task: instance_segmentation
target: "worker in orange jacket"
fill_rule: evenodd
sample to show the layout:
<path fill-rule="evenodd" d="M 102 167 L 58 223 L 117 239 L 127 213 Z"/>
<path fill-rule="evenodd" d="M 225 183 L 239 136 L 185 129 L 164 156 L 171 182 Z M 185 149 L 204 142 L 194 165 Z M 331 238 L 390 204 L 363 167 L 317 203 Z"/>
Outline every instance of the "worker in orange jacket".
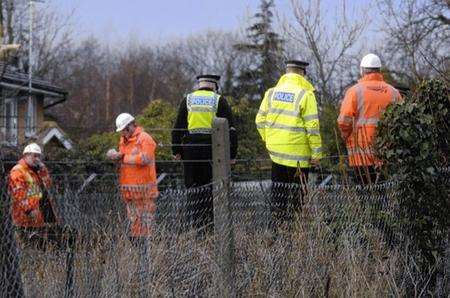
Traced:
<path fill-rule="evenodd" d="M 154 220 L 154 215 L 156 211 L 156 200 L 158 193 L 156 178 L 155 155 L 156 144 L 152 137 L 148 134 L 140 127 L 136 125 L 134 117 L 127 113 L 121 113 L 116 120 L 117 132 L 121 133 L 118 153 L 115 149 L 108 150 L 107 157 L 112 160 L 120 163 L 120 176 L 119 180 L 122 199 L 126 202 L 127 213 L 131 227 L 131 237 L 149 236 L 151 231 Z"/>
<path fill-rule="evenodd" d="M 12 169 L 9 175 L 9 179 L 8 184 L 9 192 L 12 198 L 12 219 L 14 224 L 19 227 L 28 229 L 41 228 L 45 226 L 46 221 L 44 216 L 44 212 L 50 211 L 53 218 L 51 221 L 55 221 L 55 217 L 52 210 L 42 210 L 44 198 L 52 183 L 49 173 L 41 159 L 42 151 L 39 145 L 32 143 L 25 147 L 23 153 L 23 157 Z M 49 205 L 47 208 L 51 208 Z"/>
<path fill-rule="evenodd" d="M 381 116 L 388 106 L 400 100 L 401 96 L 398 90 L 384 81 L 383 76 L 380 71 L 381 67 L 381 62 L 379 57 L 373 54 L 368 54 L 361 59 L 360 70 L 362 77 L 357 84 L 348 89 L 342 102 L 340 112 L 338 119 L 338 124 L 342 137 L 346 143 L 349 159 L 349 165 L 355 169 L 355 174 L 359 177 L 361 177 L 364 184 L 376 182 L 376 169 L 381 164 L 374 154 L 373 143 L 375 138 L 377 126 Z"/>
<path fill-rule="evenodd" d="M 75 243 L 75 233 L 69 226 L 61 226 L 49 192 L 52 182 L 47 169 L 42 160 L 42 151 L 39 145 L 32 143 L 25 147 L 23 153 L 23 157 L 11 170 L 8 179 L 8 188 L 12 201 L 12 218 L 13 224 L 17 227 L 16 232 L 24 245 L 30 245 L 38 249 L 43 249 L 50 242 L 61 248 L 71 246 Z"/>

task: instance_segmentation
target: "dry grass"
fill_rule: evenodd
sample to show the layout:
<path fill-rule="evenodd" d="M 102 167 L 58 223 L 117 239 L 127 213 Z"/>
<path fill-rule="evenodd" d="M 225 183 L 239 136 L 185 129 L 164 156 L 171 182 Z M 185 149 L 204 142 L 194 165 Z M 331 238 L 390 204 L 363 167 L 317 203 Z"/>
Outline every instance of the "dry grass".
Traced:
<path fill-rule="evenodd" d="M 308 297 L 312 296 L 353 297 L 405 296 L 405 289 L 399 284 L 399 277 L 403 275 L 403 265 L 404 259 L 401 252 L 388 249 L 377 233 L 367 233 L 365 242 L 361 243 L 360 239 L 350 233 L 343 234 L 332 237 L 326 227 L 298 225 L 290 236 L 284 233 L 274 240 L 269 233 L 246 233 L 238 229 L 235 236 L 236 246 L 236 285 L 239 296 L 276 297 Z M 211 237 L 201 241 L 190 235 L 183 235 L 175 239 L 170 235 L 160 234 L 158 238 L 151 241 L 147 261 L 147 266 L 151 276 L 144 285 L 139 283 L 138 274 L 138 249 L 130 244 L 126 237 L 118 237 L 112 242 L 98 242 L 93 246 L 84 245 L 77 249 L 75 263 L 75 281 L 74 285 L 76 296 L 82 297 L 137 296 L 142 287 L 155 296 L 188 296 L 196 294 L 202 296 L 213 296 L 215 292 L 212 280 L 215 264 L 213 249 L 214 242 Z M 52 249 L 45 252 L 28 249 L 23 251 L 21 269 L 27 295 L 35 297 L 63 297 L 65 281 L 65 253 Z"/>
<path fill-rule="evenodd" d="M 265 228 L 254 225 L 255 218 L 264 217 L 264 211 L 250 207 L 244 212 L 236 212 L 234 218 L 236 291 L 240 297 L 367 297 L 420 295 L 422 289 L 413 287 L 419 282 L 407 251 L 401 250 L 390 242 L 393 232 L 386 238 L 387 224 L 377 222 L 380 208 L 372 208 L 355 193 L 360 190 L 311 191 L 301 214 L 297 217 L 291 230 L 281 229 L 274 235 Z M 213 277 L 217 267 L 214 252 L 214 237 L 198 238 L 194 232 L 175 233 L 173 218 L 170 223 L 159 223 L 155 233 L 149 240 L 149 247 L 144 260 L 148 276 L 139 273 L 140 249 L 132 245 L 125 234 L 107 232 L 99 230 L 78 241 L 75 256 L 74 294 L 78 297 L 135 297 L 140 295 L 161 297 L 200 296 L 221 296 L 214 286 Z M 63 297 L 66 277 L 65 253 L 51 248 L 44 252 L 28 248 L 22 250 L 21 269 L 27 297 Z"/>

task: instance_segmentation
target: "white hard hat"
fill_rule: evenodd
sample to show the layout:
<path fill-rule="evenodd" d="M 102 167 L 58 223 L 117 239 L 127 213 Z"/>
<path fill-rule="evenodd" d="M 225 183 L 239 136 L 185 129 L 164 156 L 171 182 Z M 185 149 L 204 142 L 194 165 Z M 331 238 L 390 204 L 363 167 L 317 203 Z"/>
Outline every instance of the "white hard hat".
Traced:
<path fill-rule="evenodd" d="M 23 154 L 30 153 L 42 154 L 42 151 L 39 145 L 35 143 L 32 143 L 28 145 L 24 148 Z"/>
<path fill-rule="evenodd" d="M 379 57 L 376 55 L 371 53 L 369 54 L 368 54 L 362 58 L 360 65 L 361 68 L 381 68 L 381 61 Z"/>
<path fill-rule="evenodd" d="M 135 120 L 135 118 L 131 115 L 127 113 L 121 113 L 123 114 L 118 115 L 116 119 L 116 128 L 117 126 L 116 132 L 120 132 L 121 131 L 129 124 Z"/>

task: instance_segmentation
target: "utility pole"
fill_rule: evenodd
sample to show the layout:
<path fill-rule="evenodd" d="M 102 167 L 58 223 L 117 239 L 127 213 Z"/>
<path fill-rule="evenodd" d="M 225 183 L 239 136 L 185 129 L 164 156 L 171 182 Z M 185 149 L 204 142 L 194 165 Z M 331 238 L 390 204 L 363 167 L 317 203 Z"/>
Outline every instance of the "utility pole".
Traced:
<path fill-rule="evenodd" d="M 45 2 L 42 0 L 29 0 L 29 46 L 28 50 L 29 58 L 29 67 L 28 71 L 29 83 L 29 93 L 31 98 L 32 84 L 32 74 L 34 61 L 33 60 L 33 31 L 34 11 L 35 7 L 34 6 L 34 2 L 43 3 Z"/>
<path fill-rule="evenodd" d="M 33 65 L 32 52 L 33 43 L 32 45 L 33 37 L 33 25 L 34 5 L 34 0 L 29 0 L 29 49 L 28 47 L 29 61 L 28 73 L 29 81 L 29 105 L 31 101 L 32 81 L 32 69 Z"/>
<path fill-rule="evenodd" d="M 29 44 L 28 53 L 29 57 L 28 78 L 28 87 L 29 91 L 28 98 L 28 105 L 32 105 L 32 83 L 33 67 L 34 63 L 33 56 L 33 30 L 34 12 L 35 6 L 34 8 L 34 3 L 37 2 L 42 3 L 45 1 L 41 0 L 29 0 Z M 31 127 L 29 131 L 34 131 L 35 128 Z M 27 117 L 33 117 L 33 115 L 27 115 Z M 29 124 L 31 125 L 32 123 L 30 120 Z"/>

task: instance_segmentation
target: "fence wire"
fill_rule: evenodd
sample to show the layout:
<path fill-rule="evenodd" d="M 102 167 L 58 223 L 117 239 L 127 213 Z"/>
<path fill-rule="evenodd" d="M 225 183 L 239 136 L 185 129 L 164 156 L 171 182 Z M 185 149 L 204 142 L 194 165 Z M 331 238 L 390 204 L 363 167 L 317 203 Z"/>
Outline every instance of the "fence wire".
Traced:
<path fill-rule="evenodd" d="M 398 276 L 402 276 L 402 258 L 396 249 L 405 228 L 398 223 L 396 199 L 402 193 L 395 182 L 364 186 L 323 186 L 288 184 L 274 184 L 269 181 L 232 182 L 229 188 L 223 181 L 192 189 L 170 188 L 161 191 L 156 201 L 157 211 L 141 223 L 151 226 L 151 233 L 146 236 L 132 236 L 133 227 L 127 205 L 123 198 L 123 189 L 118 187 L 115 175 L 104 173 L 80 191 L 82 181 L 67 184 L 64 179 L 57 181 L 50 195 L 55 199 L 55 211 L 60 219 L 59 224 L 49 224 L 42 228 L 24 229 L 10 222 L 11 199 L 6 191 L 6 187 L 2 187 L 0 291 L 2 297 L 80 297 L 219 296 L 217 273 L 224 265 L 234 269 L 234 290 L 237 296 L 307 296 L 340 295 L 361 296 L 402 294 Z M 218 245 L 228 245 L 232 252 L 228 259 L 232 264 L 224 263 L 218 252 L 222 251 Z M 218 202 L 225 202 L 225 208 L 218 209 Z"/>

